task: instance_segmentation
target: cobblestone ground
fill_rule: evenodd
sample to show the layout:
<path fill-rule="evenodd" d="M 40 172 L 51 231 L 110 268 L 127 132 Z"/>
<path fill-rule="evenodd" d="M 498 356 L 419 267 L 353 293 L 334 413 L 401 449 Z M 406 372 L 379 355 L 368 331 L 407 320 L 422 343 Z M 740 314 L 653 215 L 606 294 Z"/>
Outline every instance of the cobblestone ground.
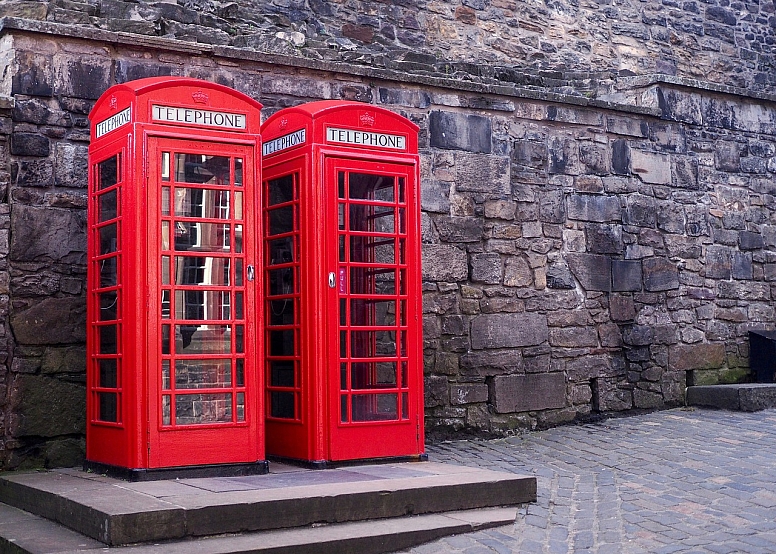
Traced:
<path fill-rule="evenodd" d="M 433 445 L 427 449 L 432 460 L 535 475 L 538 483 L 538 502 L 519 508 L 515 525 L 441 539 L 403 552 L 415 554 L 560 553 L 632 554 L 693 553 L 776 553 L 776 410 L 752 413 L 678 409 L 590 424 L 563 427 L 512 438 L 486 441 L 456 441 Z"/>

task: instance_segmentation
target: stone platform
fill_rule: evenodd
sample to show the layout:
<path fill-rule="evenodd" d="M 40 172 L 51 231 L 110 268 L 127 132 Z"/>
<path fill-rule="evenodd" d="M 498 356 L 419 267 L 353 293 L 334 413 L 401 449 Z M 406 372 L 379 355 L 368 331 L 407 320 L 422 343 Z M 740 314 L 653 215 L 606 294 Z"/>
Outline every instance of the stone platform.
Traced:
<path fill-rule="evenodd" d="M 707 407 L 730 410 L 751 412 L 776 408 L 776 383 L 749 383 L 745 384 L 731 384 L 692 386 L 687 388 L 686 395 L 686 404 L 692 406 Z"/>
<path fill-rule="evenodd" d="M 398 550 L 443 536 L 511 523 L 515 518 L 515 506 L 536 501 L 536 478 L 433 462 L 413 462 L 311 470 L 271 462 L 268 475 L 171 480 L 133 483 L 72 469 L 4 474 L 0 479 L 0 552 L 39 554 L 109 551 L 140 553 L 305 553 L 377 553 Z"/>

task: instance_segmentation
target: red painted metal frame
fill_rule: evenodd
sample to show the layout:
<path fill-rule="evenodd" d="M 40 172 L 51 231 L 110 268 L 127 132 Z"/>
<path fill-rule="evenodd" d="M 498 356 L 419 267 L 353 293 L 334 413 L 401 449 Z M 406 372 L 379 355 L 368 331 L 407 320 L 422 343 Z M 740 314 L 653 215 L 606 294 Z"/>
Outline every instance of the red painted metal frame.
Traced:
<path fill-rule="evenodd" d="M 87 344 L 87 462 L 135 470 L 237 463 L 254 463 L 264 459 L 262 391 L 262 375 L 252 363 L 263 358 L 263 343 L 258 332 L 262 319 L 262 307 L 254 298 L 261 290 L 261 272 L 255 281 L 235 285 L 233 268 L 228 286 L 213 286 L 214 294 L 243 292 L 245 305 L 243 317 L 238 321 L 232 311 L 224 325 L 245 324 L 245 388 L 235 388 L 236 359 L 244 359 L 231 340 L 229 353 L 222 356 L 230 361 L 231 394 L 246 393 L 244 422 L 233 416 L 230 422 L 176 427 L 162 424 L 160 400 L 161 358 L 176 359 L 162 354 L 160 325 L 169 321 L 162 318 L 160 265 L 162 257 L 159 224 L 162 218 L 158 164 L 161 149 L 244 159 L 243 236 L 244 267 L 259 265 L 257 237 L 261 234 L 261 221 L 251 219 L 258 208 L 260 173 L 260 104 L 245 95 L 221 85 L 189 78 L 150 78 L 114 86 L 103 94 L 90 114 L 92 138 L 89 153 Z M 118 184 L 99 190 L 99 164 L 117 154 L 121 155 Z M 112 334 L 100 328 L 117 325 L 116 354 L 101 353 L 100 337 Z M 117 222 L 117 253 L 101 254 L 100 243 L 109 244 L 110 235 L 100 229 Z M 116 260 L 116 285 L 100 281 L 106 261 Z M 117 217 L 101 222 L 99 207 L 111 204 L 116 190 Z M 106 323 L 100 315 L 110 303 L 112 291 L 119 291 L 115 301 L 116 315 Z M 153 119 L 153 105 L 170 106 L 169 114 Z M 216 126 L 226 117 L 240 123 L 227 128 Z M 113 371 L 110 363 L 100 366 L 100 359 L 117 361 L 117 371 Z M 105 398 L 112 395 L 116 397 L 115 413 Z M 203 117 L 207 124 L 199 124 L 194 117 Z M 212 258 L 225 259 L 223 254 L 214 254 Z M 206 186 L 193 184 L 191 190 Z M 217 391 L 203 388 L 204 394 Z M 233 293 L 229 304 L 234 310 Z"/>
<path fill-rule="evenodd" d="M 299 365 L 294 390 L 299 390 L 300 406 L 295 407 L 295 418 L 272 417 L 272 376 L 268 360 L 267 371 L 268 395 L 265 399 L 267 454 L 317 463 L 379 458 L 418 457 L 424 454 L 422 324 L 419 169 L 417 126 L 405 118 L 386 109 L 354 102 L 322 101 L 285 109 L 271 116 L 261 128 L 266 148 L 263 158 L 265 209 L 269 183 L 294 174 L 300 183 L 299 195 L 298 334 L 296 341 Z M 395 210 L 395 234 L 366 229 L 350 233 L 338 231 L 339 206 L 337 175 L 341 172 L 405 179 L 406 196 L 400 204 L 407 222 L 399 238 L 398 217 L 399 203 L 372 198 L 347 201 L 378 218 L 386 210 Z M 340 236 L 373 236 L 380 240 L 406 242 L 406 259 L 389 264 L 338 262 Z M 370 300 L 375 291 L 357 290 L 340 289 L 340 269 L 347 271 L 390 271 L 406 275 L 405 290 Z M 403 323 L 388 321 L 387 325 L 365 325 L 366 319 L 375 317 L 375 311 L 365 312 L 357 323 L 340 321 L 340 299 L 355 305 L 388 304 L 391 297 L 394 307 L 407 307 Z M 402 394 L 407 393 L 406 414 L 398 398 L 395 419 L 377 420 L 377 412 L 372 412 L 373 421 L 353 421 L 352 398 L 357 395 L 375 410 L 378 397 L 367 394 Z M 387 337 L 394 333 L 406 333 L 406 351 L 389 355 L 377 352 L 376 336 Z M 346 338 L 362 331 L 367 333 L 361 352 L 372 352 L 364 359 L 341 353 L 340 332 Z M 406 381 L 382 386 L 370 381 L 382 363 L 383 371 L 392 364 L 399 375 L 402 362 L 407 364 Z M 362 364 L 369 369 L 345 378 L 345 386 L 341 388 L 340 364 Z M 340 410 L 342 395 L 351 403 L 343 422 Z M 339 129 L 330 136 L 337 140 L 326 140 L 328 128 Z M 369 388 L 352 388 L 358 378 Z M 335 277 L 334 287 L 329 286 L 329 276 Z"/>

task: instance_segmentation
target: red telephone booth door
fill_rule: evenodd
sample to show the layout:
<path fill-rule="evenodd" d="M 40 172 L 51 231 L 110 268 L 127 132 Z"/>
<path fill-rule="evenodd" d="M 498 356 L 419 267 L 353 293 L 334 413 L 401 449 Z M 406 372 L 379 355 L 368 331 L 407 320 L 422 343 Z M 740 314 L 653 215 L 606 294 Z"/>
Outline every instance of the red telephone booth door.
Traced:
<path fill-rule="evenodd" d="M 420 416 L 422 404 L 422 355 L 419 233 L 416 164 L 371 162 L 329 157 L 325 163 L 326 193 L 337 197 L 329 197 L 330 217 L 337 236 L 330 237 L 330 244 L 336 245 L 336 273 L 329 275 L 331 289 L 336 295 L 336 354 L 331 355 L 337 362 L 330 379 L 331 417 L 330 438 L 331 460 L 339 460 L 420 455 L 424 449 Z"/>
<path fill-rule="evenodd" d="M 160 277 L 150 280 L 149 295 L 149 358 L 147 373 L 149 388 L 149 466 L 156 467 L 252 462 L 263 427 L 256 405 L 261 380 L 256 370 L 256 323 L 261 316 L 254 299 L 255 241 L 254 159 L 251 146 L 149 137 L 148 142 L 148 235 L 149 272 Z"/>

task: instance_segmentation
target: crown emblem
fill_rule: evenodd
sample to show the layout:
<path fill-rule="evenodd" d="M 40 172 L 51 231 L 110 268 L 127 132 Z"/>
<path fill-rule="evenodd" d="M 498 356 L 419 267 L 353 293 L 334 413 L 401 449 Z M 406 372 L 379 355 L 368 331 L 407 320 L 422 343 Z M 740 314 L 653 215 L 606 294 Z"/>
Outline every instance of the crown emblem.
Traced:
<path fill-rule="evenodd" d="M 279 129 L 282 130 L 286 129 L 287 125 L 288 127 L 288 122 L 287 118 L 284 117 L 280 119 L 279 124 Z"/>
<path fill-rule="evenodd" d="M 114 95 L 113 94 L 110 98 L 109 103 L 109 107 L 114 110 L 117 109 L 117 105 L 118 105 L 116 96 Z"/>
<path fill-rule="evenodd" d="M 367 127 L 372 127 L 375 122 L 375 118 L 374 114 L 367 112 L 362 112 L 359 117 L 360 122 L 362 126 Z"/>
<path fill-rule="evenodd" d="M 207 94 L 200 90 L 196 91 L 192 95 L 193 100 L 197 103 L 203 104 L 207 104 L 209 100 L 209 96 Z"/>

